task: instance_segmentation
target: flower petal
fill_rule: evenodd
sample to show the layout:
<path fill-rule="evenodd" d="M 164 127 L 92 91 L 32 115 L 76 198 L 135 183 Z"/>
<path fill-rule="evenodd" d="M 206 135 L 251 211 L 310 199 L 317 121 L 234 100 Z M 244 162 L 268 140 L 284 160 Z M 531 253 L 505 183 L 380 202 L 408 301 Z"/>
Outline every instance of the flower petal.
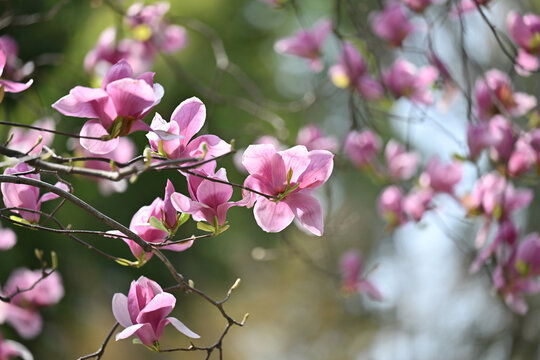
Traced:
<path fill-rule="evenodd" d="M 115 149 L 118 145 L 119 140 L 116 138 L 107 141 L 90 139 L 84 138 L 80 139 L 81 146 L 92 153 L 101 155 L 103 154 L 107 154 Z M 107 131 L 103 126 L 98 120 L 88 120 L 83 126 L 80 132 L 80 136 L 85 136 L 98 137 L 110 135 Z"/>
<path fill-rule="evenodd" d="M 286 228 L 294 220 L 294 213 L 285 201 L 281 201 L 276 203 L 265 198 L 259 196 L 254 208 L 254 215 L 257 223 L 265 232 L 278 232 Z"/>
<path fill-rule="evenodd" d="M 185 335 L 191 338 L 200 338 L 200 336 L 191 330 L 179 320 L 173 317 L 169 317 L 165 319 L 179 331 Z"/>
<path fill-rule="evenodd" d="M 115 293 L 112 300 L 112 306 L 113 314 L 115 318 L 122 326 L 127 328 L 133 324 L 130 317 L 128 310 L 128 300 L 126 295 L 119 293 Z"/>
<path fill-rule="evenodd" d="M 206 108 L 202 101 L 195 97 L 182 101 L 174 111 L 171 117 L 171 120 L 177 122 L 180 128 L 180 134 L 184 136 L 183 144 L 187 144 L 196 133 L 198 133 L 204 124 L 206 116 Z"/>
<path fill-rule="evenodd" d="M 324 225 L 322 208 L 318 200 L 313 197 L 312 196 L 300 193 L 293 193 L 287 197 L 285 201 L 290 207 L 302 226 L 304 227 L 316 236 L 321 236 L 323 233 Z"/>

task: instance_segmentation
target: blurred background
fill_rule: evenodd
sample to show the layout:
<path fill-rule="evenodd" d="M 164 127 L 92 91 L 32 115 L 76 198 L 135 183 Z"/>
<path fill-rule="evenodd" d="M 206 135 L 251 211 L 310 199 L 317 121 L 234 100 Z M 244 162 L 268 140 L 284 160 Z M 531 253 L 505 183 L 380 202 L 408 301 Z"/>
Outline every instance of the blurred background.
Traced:
<path fill-rule="evenodd" d="M 319 238 L 307 235 L 293 224 L 281 234 L 266 234 L 255 223 L 251 209 L 232 208 L 229 214 L 230 229 L 216 238 L 203 239 L 183 253 L 166 253 L 181 273 L 212 298 L 221 299 L 238 277 L 243 281 L 224 308 L 238 320 L 247 312 L 250 316 L 244 328 L 233 327 L 224 340 L 224 359 L 373 359 L 377 360 L 532 359 L 538 353 L 540 325 L 537 299 L 529 299 L 530 311 L 524 318 L 511 313 L 491 290 L 490 273 L 467 274 L 475 252 L 473 243 L 477 226 L 452 198 L 437 198 L 438 207 L 419 224 L 409 224 L 389 233 L 375 211 L 375 201 L 382 186 L 351 166 L 342 155 L 336 154 L 334 174 L 317 195 L 325 207 L 325 235 Z M 202 132 L 215 134 L 243 149 L 261 135 L 271 134 L 288 146 L 294 145 L 299 127 L 314 123 L 342 142 L 351 125 L 348 93 L 333 86 L 325 72 L 313 74 L 302 59 L 275 54 L 274 41 L 335 12 L 336 1 L 306 0 L 279 9 L 257 0 L 200 0 L 172 2 L 167 21 L 187 27 L 189 46 L 168 58 L 159 57 L 154 67 L 156 81 L 165 87 L 165 96 L 155 110 L 168 120 L 176 105 L 194 95 L 207 105 L 207 121 Z M 162 264 L 154 259 L 140 269 L 125 268 L 83 248 L 66 237 L 14 227 L 2 222 L 17 231 L 17 247 L 0 254 L 0 283 L 4 283 L 15 267 L 40 267 L 33 250 L 56 251 L 66 293 L 60 304 L 43 310 L 44 330 L 34 341 L 21 340 L 9 326 L 0 327 L 4 337 L 24 343 L 38 359 L 70 359 L 96 351 L 115 321 L 110 307 L 113 293 L 127 293 L 131 281 L 143 275 L 166 287 L 174 282 Z M 90 86 L 92 79 L 83 69 L 83 59 L 106 27 L 123 23 L 122 17 L 104 1 L 4 1 L 0 2 L 2 33 L 11 35 L 19 44 L 21 60 L 35 62 L 34 83 L 28 91 L 4 98 L 2 119 L 30 124 L 45 116 L 53 116 L 58 130 L 78 133 L 83 120 L 62 116 L 49 106 L 77 85 Z M 403 99 L 387 106 L 384 112 L 369 114 L 384 139 L 395 136 L 421 152 L 424 159 L 435 153 L 448 160 L 465 147 L 466 101 L 459 97 L 449 111 L 441 112 L 436 107 L 419 109 Z M 102 196 L 94 180 L 70 177 L 77 196 L 126 225 L 139 208 L 162 196 L 168 176 L 178 191 L 186 192 L 186 180 L 180 173 L 145 173 L 123 192 Z M 172 314 L 202 336 L 197 345 L 212 345 L 227 324 L 217 311 L 195 295 L 177 293 L 177 306 Z M 339 256 L 351 248 L 362 252 L 368 279 L 378 287 L 385 298 L 379 303 L 361 294 L 342 294 L 339 278 Z M 479 65 L 474 74 L 492 67 L 510 69 L 478 13 L 467 16 L 466 46 Z M 205 359 L 205 352 L 156 354 L 126 340 L 108 344 L 103 359 Z M 459 23 L 443 20 L 435 35 L 437 49 L 452 71 L 461 75 L 458 49 Z M 378 1 L 339 1 L 351 4 L 363 33 L 356 33 L 349 20 L 342 21 L 343 32 L 376 41 L 369 31 L 369 18 L 380 6 Z M 57 216 L 75 228 L 110 230 L 68 203 Z M 499 0 L 489 9 L 489 16 L 502 29 L 509 6 L 536 10 L 540 4 Z M 88 242 L 116 256 L 132 258 L 126 244 L 106 238 L 87 237 Z M 223 45 L 229 60 L 236 65 L 232 73 L 218 70 L 207 29 Z M 190 345 L 173 327 L 166 329 L 162 346 L 168 348 Z M 397 56 L 390 48 L 377 46 L 371 49 L 374 59 L 389 66 Z M 245 177 L 228 157 L 220 161 L 232 182 L 241 183 Z M 332 65 L 340 52 L 336 38 L 325 43 L 325 64 Z M 533 231 L 538 225 L 529 222 L 539 205 L 535 203 L 527 214 L 520 214 L 522 227 Z M 56 136 L 52 147 L 61 155 L 71 151 L 66 138 Z M 476 175 L 471 167 L 460 185 L 460 193 L 469 192 Z M 515 85 L 522 91 L 538 95 L 538 83 L 532 79 Z M 131 134 L 140 154 L 148 142 L 143 132 Z M 200 233 L 191 220 L 177 234 L 182 237 Z M 421 32 L 408 40 L 410 48 L 423 45 L 424 37 Z M 404 52 L 411 61 L 426 62 L 418 54 Z M 429 14 L 434 18 L 447 16 L 443 7 Z M 250 99 L 256 107 L 238 105 L 238 99 Z M 0 140 L 6 139 L 9 129 L 0 126 Z M 398 121 L 387 113 L 408 117 L 412 121 Z M 113 2 L 125 10 L 131 1 Z M 43 209 L 52 210 L 56 204 L 49 203 Z M 240 193 L 235 191 L 234 200 L 240 199 Z"/>

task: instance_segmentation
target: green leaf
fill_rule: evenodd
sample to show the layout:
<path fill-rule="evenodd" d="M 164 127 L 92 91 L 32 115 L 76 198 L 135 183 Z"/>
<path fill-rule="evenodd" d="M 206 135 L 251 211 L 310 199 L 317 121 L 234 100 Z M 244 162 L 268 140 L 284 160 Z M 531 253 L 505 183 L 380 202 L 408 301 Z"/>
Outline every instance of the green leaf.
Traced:
<path fill-rule="evenodd" d="M 167 232 L 168 232 L 168 230 L 163 223 L 154 216 L 152 216 L 149 221 L 150 225 L 157 229 Z"/>
<path fill-rule="evenodd" d="M 126 259 L 120 258 L 115 259 L 115 261 L 120 265 L 129 267 L 133 266 L 134 263 L 133 262 Z"/>
<path fill-rule="evenodd" d="M 211 225 L 203 222 L 198 222 L 197 224 L 197 228 L 200 230 L 207 232 L 215 232 L 215 230 L 214 226 Z"/>
<path fill-rule="evenodd" d="M 178 218 L 177 221 L 177 225 L 176 229 L 177 229 L 185 223 L 190 218 L 190 214 L 185 213 L 181 213 Z"/>
<path fill-rule="evenodd" d="M 31 227 L 27 227 L 23 225 L 22 224 L 33 225 L 33 224 L 26 220 L 20 217 L 13 215 L 12 216 L 11 214 L 10 219 L 16 222 L 15 225 L 21 226 L 27 228 L 29 228 L 33 230 L 38 230 L 35 228 Z M 17 223 L 23 223 L 21 224 L 19 224 Z"/>

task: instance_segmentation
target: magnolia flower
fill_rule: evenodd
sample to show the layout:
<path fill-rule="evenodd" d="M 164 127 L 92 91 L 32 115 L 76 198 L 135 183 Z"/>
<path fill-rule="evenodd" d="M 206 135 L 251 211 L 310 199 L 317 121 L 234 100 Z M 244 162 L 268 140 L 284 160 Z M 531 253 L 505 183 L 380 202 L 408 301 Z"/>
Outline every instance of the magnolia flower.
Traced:
<path fill-rule="evenodd" d="M 3 92 L 18 93 L 24 91 L 32 85 L 33 81 L 32 79 L 25 83 L 21 83 L 4 79 L 5 78 L 0 78 L 0 87 Z M 0 77 L 2 76 L 7 63 L 8 58 L 6 52 L 3 47 L 2 43 L 0 43 Z"/>
<path fill-rule="evenodd" d="M 512 10 L 507 17 L 507 25 L 511 37 L 519 47 L 515 68 L 520 75 L 529 76 L 530 72 L 538 70 L 540 66 L 539 61 L 537 56 L 540 51 L 540 17 L 532 13 L 526 14 L 522 16 Z"/>
<path fill-rule="evenodd" d="M 100 82 L 112 66 L 122 60 L 127 61 L 133 69 L 133 74 L 140 74 L 150 69 L 155 59 L 155 53 L 147 51 L 147 47 L 142 43 L 132 39 L 117 39 L 117 33 L 115 27 L 109 27 L 104 30 L 99 37 L 97 42 L 93 49 L 89 51 L 84 60 L 84 67 L 87 72 L 97 75 Z"/>
<path fill-rule="evenodd" d="M 477 181 L 471 193 L 463 198 L 463 204 L 470 214 L 481 213 L 488 217 L 494 217 L 501 221 L 508 219 L 515 212 L 529 205 L 533 196 L 531 189 L 517 189 L 503 177 L 497 173 L 493 172 L 484 175 Z"/>
<path fill-rule="evenodd" d="M 178 211 L 184 213 L 191 214 L 195 221 L 204 221 L 213 226 L 215 232 L 219 232 L 219 229 L 224 227 L 228 209 L 233 206 L 244 206 L 248 203 L 244 200 L 237 202 L 231 202 L 229 201 L 233 193 L 232 185 L 215 182 L 195 175 L 187 175 L 188 189 L 191 198 L 176 192 L 171 195 L 172 206 Z M 195 170 L 192 170 L 193 173 L 212 179 L 216 179 L 228 182 L 226 170 L 222 168 L 215 172 L 215 162 L 210 162 Z"/>
<path fill-rule="evenodd" d="M 126 13 L 126 22 L 132 30 L 135 40 L 142 42 L 146 45 L 147 52 L 162 52 L 167 54 L 171 54 L 184 48 L 187 44 L 187 34 L 185 29 L 181 26 L 168 24 L 163 18 L 170 8 L 169 2 L 157 2 L 146 6 L 142 3 L 135 3 L 129 7 Z"/>
<path fill-rule="evenodd" d="M 428 66 L 418 69 L 411 63 L 403 59 L 398 59 L 391 68 L 384 70 L 382 74 L 382 80 L 396 98 L 403 97 L 409 98 L 411 101 L 427 105 L 433 104 L 433 96 L 429 88 L 434 83 L 437 78 L 439 73 L 437 69 L 432 66 Z"/>
<path fill-rule="evenodd" d="M 315 150 L 309 151 L 303 146 L 296 146 L 283 151 L 277 151 L 274 146 L 263 144 L 259 145 L 250 145 L 244 153 L 242 163 L 250 174 L 244 182 L 245 186 L 274 197 L 270 199 L 254 193 L 246 194 L 250 199 L 250 208 L 255 202 L 254 213 L 256 222 L 266 232 L 279 232 L 288 226 L 296 216 L 300 225 L 316 236 L 321 236 L 323 232 L 323 217 L 322 208 L 317 199 L 311 195 L 311 190 L 320 187 L 329 177 L 333 168 L 333 154 L 324 150 Z"/>
<path fill-rule="evenodd" d="M 31 74 L 34 70 L 34 66 L 33 62 L 24 63 L 18 58 L 19 48 L 17 43 L 10 35 L 4 35 L 0 37 L 0 45 L 4 52 L 6 57 L 6 61 L 5 66 L 3 70 L 3 76 L 9 79 L 16 81 L 20 81 L 24 78 Z"/>
<path fill-rule="evenodd" d="M 415 151 L 407 152 L 403 147 L 403 146 L 393 139 L 387 143 L 384 154 L 385 156 L 389 176 L 394 180 L 409 180 L 416 172 L 419 160 L 419 156 Z"/>
<path fill-rule="evenodd" d="M 145 73 L 133 79 L 133 69 L 125 60 L 121 60 L 108 71 L 99 89 L 80 86 L 71 89 L 69 94 L 63 97 L 51 106 L 65 115 L 93 119 L 87 121 L 83 126 L 79 135 L 83 136 L 100 137 L 104 140 L 80 139 L 81 145 L 86 149 L 95 154 L 106 154 L 115 149 L 118 144 L 118 137 L 127 135 L 135 131 L 144 130 L 150 130 L 149 126 L 141 120 L 155 105 L 159 103 L 164 92 L 162 86 L 153 82 L 154 73 Z"/>
<path fill-rule="evenodd" d="M 170 323 L 179 331 L 183 334 L 191 338 L 199 338 L 199 336 L 188 328 L 179 320 L 173 317 L 166 317 L 175 308 L 176 300 L 173 295 L 163 291 L 159 284 L 143 276 L 136 281 L 132 281 L 128 296 L 120 293 L 113 294 L 112 307 L 113 313 L 116 319 L 125 329 L 116 335 L 116 340 L 125 339 L 133 335 L 137 336 L 144 345 L 158 349 L 163 332 L 165 326 Z"/>
<path fill-rule="evenodd" d="M 483 150 L 488 147 L 492 144 L 494 140 L 491 135 L 489 131 L 488 124 L 482 122 L 476 125 L 472 124 L 469 124 L 467 130 L 467 143 L 469 148 L 470 158 L 475 161 Z"/>
<path fill-rule="evenodd" d="M 520 136 L 516 142 L 514 149 L 508 161 L 508 172 L 510 176 L 515 177 L 519 176 L 525 173 L 531 169 L 534 165 L 537 159 L 536 153 L 533 147 L 529 144 L 529 139 L 524 136 Z"/>
<path fill-rule="evenodd" d="M 10 276 L 3 290 L 3 295 L 10 296 L 20 290 L 25 290 L 12 297 L 10 303 L 4 303 L 0 308 L 0 323 L 6 322 L 15 328 L 21 337 L 28 339 L 33 338 L 41 332 L 42 326 L 42 319 L 38 311 L 39 308 L 50 306 L 57 304 L 64 295 L 64 290 L 61 279 L 57 272 L 54 272 L 42 279 L 43 275 L 42 270 L 30 270 L 21 268 L 14 271 Z"/>
<path fill-rule="evenodd" d="M 514 148 L 515 141 L 516 141 L 510 122 L 502 116 L 498 115 L 489 120 L 489 133 L 491 138 L 490 155 L 493 160 L 500 163 L 504 163 L 508 161 Z"/>
<path fill-rule="evenodd" d="M 372 165 L 381 148 L 381 141 L 376 134 L 369 130 L 365 130 L 361 132 L 355 131 L 350 131 L 345 140 L 344 147 L 344 151 L 354 165 L 358 167 L 362 167 Z"/>
<path fill-rule="evenodd" d="M 40 191 L 38 187 L 24 184 L 18 184 L 3 182 L 0 186 L 4 203 L 7 208 L 24 208 L 36 211 L 40 210 L 42 202 L 48 201 L 58 198 L 58 195 L 51 193 L 45 193 L 43 196 L 39 197 Z M 29 172 L 33 169 L 25 163 L 19 163 L 14 167 L 8 168 L 4 171 L 4 175 L 10 175 Z M 31 223 L 38 223 L 41 216 L 37 213 L 14 209 L 12 212 L 19 214 L 23 219 Z M 20 175 L 23 177 L 39 180 L 41 175 L 32 173 L 30 174 Z M 55 186 L 65 191 L 69 191 L 67 185 L 59 181 Z"/>
<path fill-rule="evenodd" d="M 347 293 L 360 292 L 365 293 L 374 300 L 382 301 L 383 297 L 379 290 L 368 280 L 360 276 L 363 271 L 362 259 L 360 253 L 353 251 L 348 251 L 341 256 L 340 263 L 342 282 L 342 290 Z"/>
<path fill-rule="evenodd" d="M 387 222 L 388 226 L 392 229 L 406 222 L 406 218 L 403 207 L 403 195 L 401 190 L 397 185 L 392 185 L 385 188 L 379 196 L 377 204 L 378 211 L 381 217 Z"/>
<path fill-rule="evenodd" d="M 381 84 L 370 76 L 367 72 L 367 66 L 361 55 L 352 44 L 344 41 L 341 54 L 337 64 L 332 66 L 329 70 L 329 75 L 332 81 L 337 87 L 344 88 L 353 88 L 366 98 L 372 100 L 381 98 L 383 94 L 383 90 Z"/>
<path fill-rule="evenodd" d="M 438 156 L 433 156 L 429 160 L 425 170 L 420 176 L 419 181 L 420 185 L 425 188 L 430 188 L 437 192 L 441 192 L 450 194 L 454 194 L 454 187 L 461 181 L 462 175 L 462 164 L 454 160 L 451 164 L 443 164 L 440 160 Z"/>
<path fill-rule="evenodd" d="M 306 147 L 309 151 L 314 150 L 326 150 L 332 152 L 336 152 L 338 148 L 338 142 L 336 138 L 332 136 L 324 136 L 324 135 L 321 129 L 314 125 L 308 125 L 301 128 L 298 132 L 296 142 L 298 145 L 302 145 Z"/>
<path fill-rule="evenodd" d="M 482 120 L 488 120 L 498 114 L 508 114 L 514 117 L 518 117 L 524 115 L 536 106 L 537 101 L 534 96 L 523 93 L 515 93 L 511 82 L 508 76 L 504 73 L 496 69 L 492 69 L 485 73 L 484 77 L 477 80 L 475 88 L 476 110 L 478 117 Z"/>
<path fill-rule="evenodd" d="M 401 46 L 404 39 L 414 30 L 414 26 L 409 20 L 401 3 L 397 2 L 391 2 L 387 4 L 382 12 L 378 13 L 373 17 L 372 26 L 373 31 L 376 35 L 392 44 L 392 45 L 397 47 Z"/>
<path fill-rule="evenodd" d="M 408 193 L 402 202 L 403 210 L 409 217 L 418 222 L 422 219 L 425 212 L 431 209 L 432 206 L 431 201 L 434 195 L 433 189 L 427 188 L 417 188 Z"/>
<path fill-rule="evenodd" d="M 205 159 L 211 157 L 215 157 L 226 153 L 231 150 L 231 145 L 214 135 L 203 135 L 193 138 L 196 133 L 199 132 L 204 124 L 206 116 L 206 108 L 202 101 L 195 97 L 192 97 L 179 104 L 172 114 L 170 122 L 166 122 L 157 112 L 151 124 L 152 132 L 148 133 L 147 137 L 152 150 L 170 159 L 195 158 L 205 155 Z M 159 135 L 155 133 L 157 132 L 166 135 Z"/>
<path fill-rule="evenodd" d="M 171 181 L 167 179 L 164 198 L 156 198 L 150 205 L 141 207 L 133 216 L 129 225 L 129 229 L 138 235 L 147 242 L 152 243 L 159 243 L 165 241 L 167 237 L 175 234 L 178 228 L 187 218 L 182 219 L 178 216 L 171 200 L 171 196 L 176 193 Z M 143 261 L 147 261 L 152 257 L 153 253 L 149 252 L 145 253 L 141 247 L 133 240 L 122 238 L 128 245 L 135 258 Z M 193 241 L 188 241 L 182 243 L 163 246 L 162 249 L 174 251 L 184 251 L 192 246 Z M 117 231 L 110 231 L 111 237 L 121 234 Z"/>
<path fill-rule="evenodd" d="M 320 72 L 324 67 L 324 63 L 320 60 L 322 44 L 332 29 L 332 24 L 330 20 L 326 19 L 321 19 L 311 30 L 302 30 L 298 32 L 293 36 L 281 39 L 275 43 L 274 49 L 279 53 L 286 54 L 290 54 L 305 58 L 310 60 L 310 68 L 316 72 Z"/>

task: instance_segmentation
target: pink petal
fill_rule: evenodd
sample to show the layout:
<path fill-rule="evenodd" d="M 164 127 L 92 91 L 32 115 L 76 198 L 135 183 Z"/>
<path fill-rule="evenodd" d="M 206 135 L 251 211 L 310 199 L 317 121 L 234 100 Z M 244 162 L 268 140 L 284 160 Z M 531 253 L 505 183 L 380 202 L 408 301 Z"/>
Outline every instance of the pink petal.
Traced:
<path fill-rule="evenodd" d="M 256 145 L 250 145 L 244 152 L 242 159 L 242 164 L 251 175 L 260 175 L 264 177 L 270 176 L 271 172 L 271 162 L 272 156 L 277 152 L 274 146 L 270 144 L 258 144 Z"/>
<path fill-rule="evenodd" d="M 136 324 L 127 327 L 121 332 L 116 335 L 115 340 L 117 341 L 119 340 L 128 338 L 134 334 L 140 329 L 145 326 L 150 328 L 150 324 Z"/>
<path fill-rule="evenodd" d="M 98 140 L 82 138 L 80 140 L 82 147 L 94 154 L 102 155 L 103 154 L 107 154 L 114 150 L 118 145 L 118 137 L 107 141 Z M 98 137 L 110 135 L 107 131 L 103 126 L 98 120 L 88 120 L 83 126 L 80 132 L 80 136 L 85 136 Z"/>
<path fill-rule="evenodd" d="M 233 193 L 232 186 L 208 180 L 203 180 L 197 190 L 197 198 L 200 203 L 204 204 L 213 209 L 217 209 L 218 205 L 225 203 L 230 199 Z M 219 175 L 215 177 L 220 178 Z M 220 169 L 224 171 L 226 169 Z"/>
<path fill-rule="evenodd" d="M 298 179 L 306 169 L 310 163 L 309 154 L 305 146 L 298 145 L 278 153 L 281 157 L 283 159 L 284 169 L 287 174 L 290 169 L 292 169 L 292 174 L 291 183 L 296 183 Z M 275 170 L 274 164 L 272 164 L 272 170 Z"/>
<path fill-rule="evenodd" d="M 531 72 L 538 70 L 540 66 L 539 61 L 537 56 L 529 53 L 522 48 L 520 48 L 517 55 L 515 68 L 517 73 L 523 76 L 527 77 L 531 75 Z"/>
<path fill-rule="evenodd" d="M 331 175 L 333 168 L 333 159 L 334 155 L 328 151 L 324 150 L 313 150 L 309 152 L 309 164 L 301 176 L 298 181 L 300 184 L 300 188 L 315 188 L 321 186 Z"/>
<path fill-rule="evenodd" d="M 115 318 L 122 326 L 127 328 L 133 324 L 130 317 L 128 310 L 128 300 L 126 295 L 119 293 L 115 293 L 112 300 L 112 306 L 113 314 Z"/>
<path fill-rule="evenodd" d="M 285 201 L 281 201 L 276 203 L 265 198 L 259 196 L 254 208 L 254 215 L 257 223 L 265 232 L 278 232 L 286 228 L 294 220 L 294 213 Z"/>
<path fill-rule="evenodd" d="M 25 83 L 21 83 L 7 80 L 0 80 L 0 86 L 1 84 L 4 88 L 5 93 L 6 92 L 13 93 L 18 93 L 23 91 L 27 89 L 32 85 L 33 81 L 33 79 L 32 79 Z"/>
<path fill-rule="evenodd" d="M 101 88 L 105 89 L 108 84 L 114 81 L 125 78 L 133 78 L 133 69 L 127 61 L 122 59 L 110 68 L 102 81 Z"/>
<path fill-rule="evenodd" d="M 39 312 L 33 310 L 27 309 L 14 305 L 10 305 L 7 314 L 6 322 L 12 326 L 22 338 L 26 339 L 30 339 L 34 338 L 41 332 L 42 328 L 42 319 Z"/>
<path fill-rule="evenodd" d="M 184 136 L 183 144 L 187 144 L 196 133 L 199 132 L 204 124 L 206 115 L 206 108 L 202 101 L 195 97 L 192 97 L 182 102 L 174 111 L 171 117 L 171 121 L 175 121 L 179 124 L 180 134 Z"/>
<path fill-rule="evenodd" d="M 363 279 L 358 282 L 357 286 L 357 290 L 360 292 L 366 293 L 371 299 L 378 301 L 382 301 L 383 297 L 379 290 L 370 282 L 367 280 Z"/>
<path fill-rule="evenodd" d="M 172 295 L 166 292 L 162 292 L 154 296 L 150 301 L 141 311 L 138 315 L 136 321 L 138 323 L 150 323 L 153 329 L 156 329 L 159 323 L 171 312 L 174 307 L 176 303 L 176 298 Z"/>
<path fill-rule="evenodd" d="M 106 90 L 115 106 L 118 116 L 138 118 L 145 110 L 153 105 L 155 101 L 154 89 L 143 80 L 139 80 L 128 78 L 124 78 L 108 84 Z"/>
<path fill-rule="evenodd" d="M 186 146 L 185 153 L 187 157 L 201 157 L 203 153 L 203 144 L 206 144 L 206 154 L 205 159 L 208 159 L 212 157 L 216 157 L 227 153 L 231 151 L 231 145 L 226 142 L 218 137 L 214 135 L 203 135 L 195 138 Z"/>
<path fill-rule="evenodd" d="M 285 201 L 293 212 L 302 226 L 315 235 L 320 236 L 323 234 L 324 224 L 322 208 L 318 200 L 309 195 L 303 194 L 298 192 L 290 195 L 285 199 Z"/>
<path fill-rule="evenodd" d="M 191 330 L 179 320 L 173 317 L 169 317 L 165 319 L 179 331 L 185 335 L 191 338 L 200 338 L 200 336 Z"/>
<path fill-rule="evenodd" d="M 102 89 L 97 89 L 79 86 L 71 89 L 69 94 L 63 97 L 53 104 L 52 107 L 64 115 L 77 117 L 90 118 L 97 118 L 101 120 L 106 128 L 107 127 L 113 124 L 112 123 L 117 116 L 117 113 L 113 103 L 106 92 Z"/>

